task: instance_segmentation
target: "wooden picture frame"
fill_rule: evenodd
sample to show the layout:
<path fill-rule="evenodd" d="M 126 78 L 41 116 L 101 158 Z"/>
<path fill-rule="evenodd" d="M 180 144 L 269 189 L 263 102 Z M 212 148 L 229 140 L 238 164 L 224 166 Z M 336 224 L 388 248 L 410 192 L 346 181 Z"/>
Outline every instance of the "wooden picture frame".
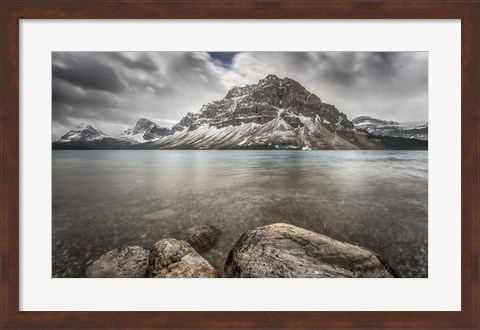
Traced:
<path fill-rule="evenodd" d="M 2 262 L 1 328 L 247 328 L 380 328 L 479 329 L 479 282 L 478 271 L 479 249 L 479 127 L 479 27 L 480 3 L 476 1 L 325 1 L 202 1 L 187 0 L 183 1 L 105 1 L 3 0 L 1 10 L 2 41 L 1 88 L 1 235 Z M 461 123 L 462 127 L 461 142 L 461 192 L 462 196 L 461 207 L 461 311 L 455 312 L 277 312 L 72 312 L 24 312 L 19 309 L 19 138 L 19 24 L 21 19 L 461 19 Z"/>

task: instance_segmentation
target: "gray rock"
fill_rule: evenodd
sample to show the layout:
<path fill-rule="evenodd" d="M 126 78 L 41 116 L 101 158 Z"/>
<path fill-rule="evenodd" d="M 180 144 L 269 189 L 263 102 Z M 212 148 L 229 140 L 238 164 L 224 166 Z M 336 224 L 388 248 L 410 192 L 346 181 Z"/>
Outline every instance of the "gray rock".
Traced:
<path fill-rule="evenodd" d="M 166 278 L 216 278 L 220 276 L 215 269 L 199 254 L 195 251 L 191 245 L 184 241 L 171 238 L 166 238 L 156 243 L 150 253 L 147 272 L 147 277 Z"/>
<path fill-rule="evenodd" d="M 333 239 L 323 235 L 288 224 L 278 223 L 247 231 L 236 243 L 229 255 L 224 268 L 226 277 L 242 277 L 265 278 L 285 277 L 298 278 L 343 278 L 366 277 L 376 278 L 393 277 L 393 273 L 387 264 L 379 259 L 375 253 L 367 249 Z"/>
<path fill-rule="evenodd" d="M 139 246 L 131 246 L 113 250 L 104 254 L 97 260 L 87 267 L 86 274 L 87 277 L 96 278 L 138 278 L 145 277 L 146 269 L 147 271 L 149 251 Z"/>
<path fill-rule="evenodd" d="M 206 225 L 196 226 L 191 228 L 186 232 L 185 239 L 192 247 L 198 251 L 211 247 L 219 235 L 219 231 L 215 228 L 209 225 L 205 224 Z"/>

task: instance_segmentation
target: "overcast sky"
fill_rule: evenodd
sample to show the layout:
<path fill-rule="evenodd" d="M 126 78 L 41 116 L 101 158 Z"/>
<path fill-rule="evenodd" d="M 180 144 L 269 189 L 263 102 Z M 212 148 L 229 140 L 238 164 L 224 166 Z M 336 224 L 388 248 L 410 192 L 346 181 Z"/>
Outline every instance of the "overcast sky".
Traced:
<path fill-rule="evenodd" d="M 363 115 L 398 121 L 428 121 L 428 52 L 386 52 L 380 53 L 358 52 L 251 52 L 225 53 L 187 52 L 53 52 L 52 57 L 52 73 L 53 139 L 57 138 L 79 123 L 90 124 L 108 134 L 117 135 L 127 128 L 133 126 L 139 118 L 146 117 L 163 126 L 169 127 L 176 123 L 188 112 L 198 112 L 203 104 L 223 98 L 231 87 L 254 83 L 272 72 L 281 78 L 288 77 L 300 82 L 306 89 L 320 97 L 322 101 L 334 105 L 350 119 Z"/>

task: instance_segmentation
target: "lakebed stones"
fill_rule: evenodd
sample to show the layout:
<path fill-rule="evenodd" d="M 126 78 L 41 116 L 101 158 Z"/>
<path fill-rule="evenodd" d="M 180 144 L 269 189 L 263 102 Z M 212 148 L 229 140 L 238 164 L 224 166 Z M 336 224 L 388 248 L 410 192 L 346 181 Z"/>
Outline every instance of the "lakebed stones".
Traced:
<path fill-rule="evenodd" d="M 344 242 L 301 228 L 288 224 L 278 223 L 249 230 L 238 240 L 229 254 L 224 269 L 226 277 L 280 278 L 285 277 L 308 278 L 320 278 L 324 277 L 339 278 L 371 277 L 376 278 L 395 277 L 395 273 L 380 257 L 370 250 Z M 86 277 L 106 277 L 197 278 L 219 278 L 219 273 L 188 242 L 172 238 L 166 238 L 155 243 L 151 251 L 138 246 L 131 246 L 106 252 L 86 269 Z M 208 225 L 192 227 L 185 235 L 198 248 L 211 246 L 218 234 L 218 230 Z"/>
<path fill-rule="evenodd" d="M 139 246 L 131 246 L 113 250 L 106 253 L 87 267 L 86 274 L 87 277 L 96 278 L 132 278 L 145 277 L 148 264 L 149 251 Z"/>
<path fill-rule="evenodd" d="M 156 242 L 150 253 L 147 272 L 147 277 L 166 278 L 218 278 L 219 274 L 190 244 L 184 241 L 171 238 L 167 238 Z"/>
<path fill-rule="evenodd" d="M 278 223 L 247 231 L 237 242 L 229 254 L 224 269 L 226 277 L 242 277 L 265 278 L 285 277 L 298 278 L 350 278 L 361 277 L 384 278 L 393 277 L 393 273 L 389 266 L 384 262 L 373 252 L 367 249 L 333 239 L 329 237 L 288 224 Z"/>
<path fill-rule="evenodd" d="M 143 214 L 142 219 L 147 220 L 161 220 L 167 218 L 173 217 L 176 214 L 174 210 L 172 209 L 162 209 L 144 215 Z"/>
<path fill-rule="evenodd" d="M 205 225 L 197 226 L 191 228 L 186 232 L 185 239 L 193 248 L 199 251 L 210 248 L 213 244 L 217 238 L 219 234 L 219 230 L 209 225 Z"/>

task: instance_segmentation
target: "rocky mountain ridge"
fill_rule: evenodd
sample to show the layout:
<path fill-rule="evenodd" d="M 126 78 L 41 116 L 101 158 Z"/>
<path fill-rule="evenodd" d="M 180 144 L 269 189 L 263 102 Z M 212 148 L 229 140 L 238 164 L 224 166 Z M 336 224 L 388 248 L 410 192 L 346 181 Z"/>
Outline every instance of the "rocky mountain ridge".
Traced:
<path fill-rule="evenodd" d="M 171 129 L 162 127 L 148 119 L 142 117 L 133 127 L 126 130 L 116 137 L 110 137 L 88 125 L 79 125 L 53 144 L 55 148 L 74 146 L 95 149 L 269 149 L 381 149 L 385 148 L 380 139 L 372 138 L 372 134 L 381 136 L 397 130 L 385 131 L 386 127 L 398 127 L 398 123 L 386 121 L 364 116 L 351 121 L 334 106 L 323 102 L 318 96 L 310 92 L 298 82 L 289 78 L 281 78 L 271 74 L 254 84 L 231 88 L 224 98 L 204 104 L 198 113 L 188 113 Z M 379 133 L 380 126 L 384 130 Z"/>
<path fill-rule="evenodd" d="M 380 119 L 368 116 L 362 116 L 352 119 L 352 123 L 357 127 L 377 127 L 394 126 L 398 126 L 399 124 L 398 122 L 385 120 Z"/>
<path fill-rule="evenodd" d="M 269 75 L 255 84 L 231 88 L 223 99 L 211 102 L 203 106 L 198 113 L 189 113 L 176 125 L 172 129 L 175 133 L 145 146 L 154 149 L 242 149 L 246 148 L 257 149 L 374 149 L 379 147 L 376 142 L 368 140 L 366 134 L 357 132 L 352 122 L 334 106 L 323 102 L 319 97 L 309 91 L 293 79 L 287 78 L 282 79 L 274 75 Z"/>
<path fill-rule="evenodd" d="M 150 120 L 145 118 L 140 118 L 137 122 L 134 127 L 126 130 L 120 134 L 119 138 L 129 139 L 135 142 L 139 143 L 143 143 L 158 139 L 164 136 L 172 134 L 172 131 L 168 128 L 162 127 Z"/>
<path fill-rule="evenodd" d="M 64 143 L 79 141 L 87 141 L 85 142 L 99 140 L 108 137 L 108 136 L 99 130 L 96 129 L 90 125 L 84 124 L 83 123 L 76 126 L 71 130 L 62 136 L 57 142 Z"/>
<path fill-rule="evenodd" d="M 152 141 L 173 133 L 172 129 L 162 127 L 150 120 L 145 118 L 140 118 L 133 127 L 127 129 L 117 136 L 109 136 L 87 124 L 80 124 L 53 143 L 54 148 L 68 147 L 76 148 L 99 149 L 123 149 L 142 144 Z"/>
<path fill-rule="evenodd" d="M 372 135 L 381 136 L 415 139 L 424 141 L 428 140 L 428 122 L 399 123 L 399 122 L 383 120 L 367 116 L 362 116 L 353 119 L 352 122 L 357 130 L 361 131 L 365 131 Z"/>

